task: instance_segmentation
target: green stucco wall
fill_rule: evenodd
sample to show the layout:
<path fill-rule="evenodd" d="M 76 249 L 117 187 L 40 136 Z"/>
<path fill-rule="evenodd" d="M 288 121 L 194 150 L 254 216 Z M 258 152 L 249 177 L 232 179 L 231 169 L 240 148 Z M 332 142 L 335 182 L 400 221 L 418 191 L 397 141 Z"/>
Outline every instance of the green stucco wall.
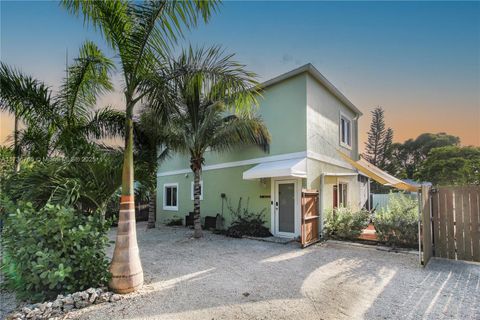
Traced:
<path fill-rule="evenodd" d="M 227 226 L 231 223 L 232 219 L 228 206 L 236 208 L 240 197 L 242 197 L 242 206 L 246 208 L 247 200 L 250 212 L 259 212 L 264 209 L 265 226 L 270 228 L 270 198 L 260 198 L 261 195 L 270 195 L 270 178 L 263 185 L 259 180 L 251 181 L 242 180 L 242 173 L 253 166 L 246 166 L 204 171 L 202 177 L 204 191 L 201 203 L 201 214 L 202 218 L 206 216 L 215 216 L 222 211 L 222 204 L 221 193 L 226 193 L 226 198 L 224 201 L 224 213 L 225 221 Z M 180 218 L 184 219 L 188 212 L 193 211 L 193 202 L 191 199 L 191 183 L 193 180 L 193 173 L 168 176 L 158 177 L 157 182 L 157 221 L 164 223 L 176 218 Z M 179 196 L 178 201 L 178 211 L 169 211 L 163 209 L 163 185 L 166 183 L 178 183 L 179 187 L 178 192 Z"/>
<path fill-rule="evenodd" d="M 213 152 L 206 152 L 205 157 L 205 165 L 211 165 L 221 163 L 237 161 L 268 156 L 304 151 L 306 150 L 306 98 L 306 88 L 307 74 L 301 74 L 292 78 L 267 88 L 262 92 L 262 96 L 258 98 L 259 105 L 255 110 L 267 125 L 272 138 L 269 153 L 265 153 L 260 149 L 256 147 L 245 147 L 236 149 L 235 152 L 228 152 L 220 154 Z M 163 162 L 159 168 L 159 172 L 177 170 L 189 168 L 189 157 L 177 154 Z"/>

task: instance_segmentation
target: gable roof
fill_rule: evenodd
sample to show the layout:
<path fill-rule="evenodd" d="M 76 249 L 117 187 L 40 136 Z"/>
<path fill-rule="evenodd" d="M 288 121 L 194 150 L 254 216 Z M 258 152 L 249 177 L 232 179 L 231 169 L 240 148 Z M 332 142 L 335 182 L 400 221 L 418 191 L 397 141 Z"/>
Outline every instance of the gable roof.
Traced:
<path fill-rule="evenodd" d="M 268 87 L 298 75 L 306 72 L 319 82 L 338 99 L 348 107 L 356 114 L 360 116 L 363 113 L 347 98 L 330 82 L 310 63 L 308 63 L 300 67 L 280 75 L 276 77 L 264 82 L 260 84 L 260 88 L 264 89 Z"/>

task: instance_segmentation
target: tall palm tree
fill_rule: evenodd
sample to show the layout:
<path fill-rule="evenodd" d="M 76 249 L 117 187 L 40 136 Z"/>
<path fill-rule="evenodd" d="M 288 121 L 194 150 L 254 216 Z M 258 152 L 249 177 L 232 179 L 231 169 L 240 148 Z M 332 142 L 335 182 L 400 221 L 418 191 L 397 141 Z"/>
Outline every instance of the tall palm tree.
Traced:
<path fill-rule="evenodd" d="M 251 110 L 256 102 L 255 98 L 258 93 L 254 74 L 245 70 L 244 66 L 234 61 L 232 55 L 224 55 L 222 50 L 217 47 L 206 49 L 194 49 L 190 47 L 181 54 L 179 58 L 171 63 L 169 73 L 178 75 L 169 82 L 169 87 L 173 92 L 168 100 L 156 100 L 171 104 L 170 108 L 174 110 L 170 118 L 171 130 L 168 137 L 169 147 L 172 151 L 182 152 L 190 156 L 190 166 L 194 176 L 194 238 L 202 237 L 200 218 L 200 186 L 202 166 L 204 165 L 204 154 L 208 148 L 213 152 L 224 152 L 240 146 L 251 145 L 256 145 L 267 151 L 270 140 L 270 136 L 266 127 L 260 118 L 256 117 Z"/>
<path fill-rule="evenodd" d="M 124 80 L 125 109 L 126 113 L 125 128 L 125 145 L 121 201 L 115 248 L 110 269 L 112 276 L 109 286 L 116 292 L 123 293 L 134 291 L 143 284 L 143 274 L 137 245 L 135 225 L 133 163 L 133 119 L 134 107 L 147 95 L 159 87 L 163 86 L 163 79 L 155 76 L 155 69 L 161 69 L 163 56 L 168 54 L 170 45 L 176 41 L 177 37 L 182 35 L 182 28 L 196 25 L 199 15 L 206 22 L 217 6 L 217 1 L 170 1 L 166 0 L 137 2 L 117 0 L 101 1 L 75 0 L 63 0 L 62 5 L 72 14 L 81 15 L 95 27 L 99 29 L 110 46 L 117 51 Z"/>

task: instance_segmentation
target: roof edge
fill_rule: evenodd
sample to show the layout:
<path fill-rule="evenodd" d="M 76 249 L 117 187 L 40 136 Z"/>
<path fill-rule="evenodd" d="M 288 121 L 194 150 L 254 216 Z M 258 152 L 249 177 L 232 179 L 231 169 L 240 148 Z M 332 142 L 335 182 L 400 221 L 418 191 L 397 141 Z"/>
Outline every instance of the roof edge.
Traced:
<path fill-rule="evenodd" d="M 329 81 L 310 63 L 304 65 L 275 77 L 260 84 L 259 86 L 262 90 L 266 88 L 303 73 L 306 72 L 312 76 L 324 86 L 329 91 L 338 99 L 348 107 L 359 116 L 363 115 L 363 113 L 344 95 Z"/>

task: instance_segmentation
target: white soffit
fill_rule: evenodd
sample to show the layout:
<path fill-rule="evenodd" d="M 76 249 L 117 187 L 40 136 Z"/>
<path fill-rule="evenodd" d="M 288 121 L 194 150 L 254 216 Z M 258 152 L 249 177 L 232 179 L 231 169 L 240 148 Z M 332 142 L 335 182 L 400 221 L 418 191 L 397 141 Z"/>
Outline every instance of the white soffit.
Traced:
<path fill-rule="evenodd" d="M 275 161 L 261 163 L 243 173 L 243 179 L 246 180 L 275 177 L 293 177 L 306 178 L 306 158 L 298 158 L 294 159 Z"/>

